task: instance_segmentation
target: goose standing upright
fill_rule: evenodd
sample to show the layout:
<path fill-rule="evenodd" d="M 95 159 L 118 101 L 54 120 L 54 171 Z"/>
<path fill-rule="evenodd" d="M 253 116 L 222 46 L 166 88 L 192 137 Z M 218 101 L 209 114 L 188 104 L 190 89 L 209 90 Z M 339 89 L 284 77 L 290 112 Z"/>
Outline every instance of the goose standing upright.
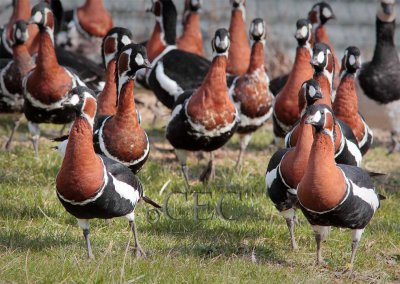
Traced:
<path fill-rule="evenodd" d="M 13 32 L 11 44 L 13 53 L 13 59 L 5 67 L 0 70 L 0 113 L 13 113 L 17 115 L 17 117 L 14 121 L 14 126 L 7 142 L 5 146 L 6 150 L 10 149 L 14 133 L 18 128 L 22 117 L 24 101 L 22 81 L 24 76 L 35 67 L 35 66 L 26 44 L 29 38 L 29 31 L 26 22 L 22 20 L 17 20 L 12 28 Z"/>
<path fill-rule="evenodd" d="M 177 44 L 178 48 L 184 51 L 189 52 L 196 54 L 200 56 L 204 56 L 203 40 L 201 32 L 200 21 L 200 17 L 199 10 L 201 9 L 202 1 L 200 0 L 185 0 L 185 5 L 183 19 L 183 32 L 180 38 L 177 39 Z"/>
<path fill-rule="evenodd" d="M 128 219 L 131 230 L 134 235 L 136 256 L 146 256 L 139 243 L 134 215 L 134 210 L 138 202 L 142 200 L 159 208 L 161 207 L 144 195 L 142 184 L 138 178 L 125 166 L 95 153 L 93 146 L 93 125 L 97 107 L 93 91 L 85 87 L 77 87 L 70 91 L 67 99 L 62 102 L 64 108 L 69 108 L 76 111 L 77 115 L 70 132 L 66 153 L 56 179 L 57 196 L 62 204 L 69 213 L 78 219 L 78 224 L 83 231 L 89 258 L 94 258 L 89 237 L 89 220 L 95 218 L 107 219 L 124 216 Z"/>
<path fill-rule="evenodd" d="M 167 107 L 171 109 L 177 99 L 186 90 L 196 89 L 201 83 L 206 75 L 211 63 L 204 58 L 195 54 L 187 52 L 177 49 L 176 44 L 176 24 L 177 14 L 175 6 L 171 0 L 158 0 L 153 8 L 157 10 L 162 8 L 163 22 L 163 26 L 162 34 L 165 41 L 160 43 L 166 45 L 162 52 L 152 61 L 152 68 L 150 72 L 147 72 L 147 81 L 157 98 Z"/>
<path fill-rule="evenodd" d="M 66 19 L 67 31 L 58 33 L 56 40 L 58 46 L 59 45 L 70 51 L 81 54 L 90 59 L 98 63 L 101 63 L 101 47 L 102 39 L 113 26 L 112 18 L 104 5 L 103 0 L 86 0 L 84 4 L 78 8 L 71 11 L 71 19 Z"/>
<path fill-rule="evenodd" d="M 356 46 L 351 46 L 346 48 L 344 56 L 342 60 L 342 69 L 340 82 L 336 92 L 335 100 L 333 104 L 333 110 L 336 117 L 350 126 L 358 143 L 358 147 L 363 155 L 367 152 L 371 145 L 373 140 L 372 132 L 360 113 L 358 111 L 358 106 L 356 90 L 356 73 L 359 69 L 361 65 L 360 58 L 360 51 Z"/>
<path fill-rule="evenodd" d="M 74 74 L 65 68 L 59 65 L 56 56 L 53 39 L 54 19 L 52 11 L 47 3 L 42 2 L 36 5 L 32 9 L 32 15 L 30 22 L 39 26 L 40 45 L 35 68 L 27 74 L 23 81 L 23 87 L 25 99 L 24 104 L 24 113 L 28 121 L 28 126 L 32 136 L 32 140 L 36 155 L 38 155 L 39 138 L 40 134 L 39 123 L 45 123 L 66 124 L 72 122 L 75 118 L 75 111 L 63 108 L 62 102 L 66 99 L 69 90 L 77 86 L 84 86 L 85 84 Z"/>
<path fill-rule="evenodd" d="M 103 40 L 102 47 L 102 54 L 103 60 L 106 70 L 105 84 L 103 90 L 98 93 L 97 98 L 97 106 L 98 104 L 97 116 L 108 115 L 115 115 L 117 108 L 117 95 L 116 76 L 115 76 L 117 60 L 120 50 L 126 45 L 130 44 L 132 41 L 132 36 L 131 32 L 127 29 L 119 27 L 114 27 L 107 33 Z"/>
<path fill-rule="evenodd" d="M 236 131 L 240 136 L 240 151 L 236 165 L 237 170 L 238 169 L 244 154 L 246 148 L 251 139 L 253 133 L 267 121 L 271 117 L 274 98 L 269 89 L 269 78 L 264 67 L 264 49 L 266 37 L 266 28 L 264 20 L 257 18 L 252 21 L 250 29 L 250 37 L 253 42 L 250 63 L 248 70 L 244 75 L 236 77 L 233 81 L 229 90 L 229 94 L 235 104 L 240 116 L 240 121 Z"/>
<path fill-rule="evenodd" d="M 214 53 L 214 57 L 211 66 L 208 71 L 207 75 L 197 90 L 185 92 L 182 96 L 178 98 L 172 113 L 171 118 L 167 125 L 166 133 L 166 137 L 175 149 L 178 158 L 181 164 L 186 181 L 188 181 L 188 169 L 186 163 L 187 156 L 185 151 L 205 151 L 210 152 L 210 162 L 200 178 L 203 182 L 215 177 L 215 169 L 213 152 L 224 145 L 233 135 L 237 127 L 239 120 L 238 112 L 228 95 L 226 76 L 227 59 L 229 47 L 229 32 L 225 29 L 218 29 L 215 33 L 212 43 Z"/>
<path fill-rule="evenodd" d="M 390 151 L 391 152 L 400 150 L 400 62 L 397 49 L 394 41 L 394 37 L 396 24 L 395 0 L 381 0 L 378 9 L 376 17 L 376 44 L 372 61 L 363 64 L 358 77 L 358 81 L 361 88 L 358 88 L 359 110 L 365 117 L 371 127 L 375 127 L 390 130 L 392 134 L 392 145 Z"/>
<path fill-rule="evenodd" d="M 340 71 L 339 66 L 339 61 L 337 57 L 333 46 L 326 30 L 325 25 L 328 21 L 332 19 L 336 19 L 336 18 L 330 5 L 323 1 L 314 4 L 308 15 L 308 19 L 309 19 L 312 25 L 313 29 L 313 44 L 320 43 L 324 43 L 328 45 L 334 58 L 335 68 L 335 75 L 333 84 L 333 88 L 336 89 L 338 85 L 339 81 Z"/>
<path fill-rule="evenodd" d="M 13 12 L 10 19 L 1 32 L 0 39 L 0 58 L 12 58 L 13 51 L 12 49 L 12 45 L 13 27 L 17 20 L 28 20 L 31 15 L 31 8 L 29 0 L 13 0 Z M 31 55 L 35 54 L 38 50 L 39 41 L 36 36 L 39 31 L 37 26 L 28 26 L 29 33 L 29 37 L 26 43 L 26 45 Z"/>
<path fill-rule="evenodd" d="M 335 120 L 334 132 L 335 150 L 335 158 L 338 163 L 360 166 L 362 159 L 362 155 L 357 145 L 357 141 L 350 127 L 344 122 Z M 317 105 L 322 104 L 323 100 L 323 93 L 319 83 L 317 80 L 312 79 L 305 82 L 308 84 L 303 86 L 299 98 L 302 97 L 302 101 L 306 101 L 306 106 Z M 285 142 L 287 147 L 293 147 L 296 145 L 301 133 L 301 124 L 298 122 L 288 134 Z M 303 118 L 305 114 L 306 107 L 305 106 L 301 112 Z M 309 91 L 304 90 L 305 86 L 309 87 Z M 318 93 L 322 93 L 322 96 L 317 96 Z"/>
<path fill-rule="evenodd" d="M 282 149 L 278 150 L 271 158 L 268 165 L 265 178 L 268 195 L 281 215 L 285 218 L 290 234 L 292 249 L 296 250 L 298 246 L 295 239 L 294 232 L 294 226 L 297 220 L 296 211 L 298 204 L 296 193 L 297 187 L 304 175 L 310 153 L 313 140 L 312 133 L 312 126 L 305 124 L 306 117 L 303 111 L 299 125 L 300 131 L 299 138 L 296 143 L 295 147 Z M 303 83 L 301 90 L 307 98 L 314 100 L 323 98 L 317 81 L 311 79 Z"/>
<path fill-rule="evenodd" d="M 134 44 L 128 44 L 121 49 L 117 61 L 115 74 L 117 83 L 117 109 L 115 115 L 103 116 L 97 119 L 97 125 L 94 134 L 94 143 L 96 153 L 101 154 L 130 168 L 133 173 L 137 173 L 146 161 L 148 157 L 150 149 L 148 137 L 146 133 L 139 123 L 138 113 L 133 95 L 135 82 L 135 77 L 137 70 L 144 68 L 150 68 L 150 63 L 147 58 L 146 49 L 142 45 Z"/>
<path fill-rule="evenodd" d="M 299 99 L 298 94 L 302 84 L 313 77 L 313 69 L 310 63 L 312 55 L 311 39 L 312 39 L 311 25 L 309 21 L 305 19 L 299 19 L 296 24 L 297 29 L 295 35 L 298 45 L 296 49 L 296 54 L 293 66 L 286 83 L 280 92 L 276 95 L 273 111 L 273 129 L 277 146 L 283 143 L 279 141 L 284 138 L 287 133 L 300 118 L 299 107 L 298 103 Z"/>
<path fill-rule="evenodd" d="M 317 264 L 321 264 L 323 260 L 321 254 L 321 243 L 327 236 L 331 226 L 352 229 L 352 251 L 350 265 L 350 269 L 352 269 L 358 244 L 365 228 L 372 218 L 380 203 L 372 181 L 368 173 L 362 169 L 357 167 L 346 165 L 336 164 L 334 157 L 335 149 L 334 142 L 334 116 L 327 106 L 323 105 L 314 105 L 309 108 L 306 121 L 307 124 L 312 124 L 314 128 L 314 141 L 312 145 L 311 152 L 305 174 L 297 189 L 297 195 L 301 209 L 313 228 L 317 245 Z"/>
<path fill-rule="evenodd" d="M 230 45 L 229 53 L 227 69 L 227 74 L 237 76 L 244 75 L 248 69 L 250 63 L 251 49 L 248 38 L 245 17 L 246 19 L 246 0 L 230 0 L 232 7 L 231 19 L 229 28 L 231 47 Z"/>

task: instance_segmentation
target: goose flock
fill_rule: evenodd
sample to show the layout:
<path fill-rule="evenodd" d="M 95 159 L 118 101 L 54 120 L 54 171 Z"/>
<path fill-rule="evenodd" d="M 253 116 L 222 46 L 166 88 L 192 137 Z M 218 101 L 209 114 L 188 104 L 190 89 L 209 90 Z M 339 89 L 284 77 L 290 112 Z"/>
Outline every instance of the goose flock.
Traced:
<path fill-rule="evenodd" d="M 208 5 L 207 1 L 184 0 L 183 33 L 177 37 L 177 10 L 172 0 L 152 0 L 148 15 L 155 18 L 154 28 L 148 40 L 135 44 L 135 33 L 124 27 L 115 27 L 111 15 L 102 0 L 86 0 L 82 6 L 72 10 L 64 10 L 60 0 L 45 0 L 31 6 L 30 0 L 14 0 L 12 17 L 0 31 L 0 113 L 12 114 L 14 124 L 5 147 L 10 152 L 13 138 L 23 117 L 27 120 L 35 154 L 39 155 L 40 124 L 72 125 L 66 135 L 61 131 L 57 149 L 64 158 L 55 180 L 57 197 L 65 210 L 76 218 L 84 236 L 89 257 L 94 258 L 90 240 L 89 221 L 94 218 L 107 219 L 123 216 L 127 218 L 134 238 L 136 256 L 146 256 L 139 242 L 134 212 L 139 200 L 158 208 L 162 208 L 144 193 L 142 183 L 136 174 L 145 166 L 150 153 L 150 142 L 135 97 L 138 85 L 152 91 L 158 101 L 171 111 L 166 123 L 165 137 L 174 149 L 186 183 L 190 187 L 191 181 L 187 160 L 189 152 L 201 151 L 209 153 L 210 160 L 199 178 L 204 184 L 216 178 L 214 151 L 223 147 L 236 132 L 239 136 L 240 148 L 235 169 L 240 169 L 253 134 L 268 121 L 272 123 L 276 150 L 266 167 L 265 181 L 267 195 L 287 223 L 292 249 L 298 248 L 295 236 L 297 209 L 301 210 L 313 229 L 317 246 L 316 263 L 322 264 L 321 242 L 326 239 L 331 227 L 352 229 L 350 271 L 353 265 L 358 244 L 364 231 L 384 197 L 378 194 L 371 177 L 379 175 L 362 169 L 362 159 L 373 143 L 374 114 L 385 117 L 393 142 L 388 152 L 400 150 L 400 62 L 394 42 L 395 22 L 395 0 L 380 0 L 376 16 L 376 46 L 371 62 L 361 63 L 361 53 L 358 47 L 349 45 L 340 61 L 325 26 L 336 16 L 327 2 L 315 3 L 304 17 L 293 23 L 295 56 L 291 72 L 270 80 L 265 62 L 268 37 L 266 22 L 261 18 L 252 19 L 250 26 L 246 26 L 246 0 L 225 0 L 232 10 L 228 29 L 222 27 L 216 30 L 212 38 L 212 58 L 206 58 L 200 21 L 202 5 Z M 154 108 L 157 117 L 157 104 Z"/>

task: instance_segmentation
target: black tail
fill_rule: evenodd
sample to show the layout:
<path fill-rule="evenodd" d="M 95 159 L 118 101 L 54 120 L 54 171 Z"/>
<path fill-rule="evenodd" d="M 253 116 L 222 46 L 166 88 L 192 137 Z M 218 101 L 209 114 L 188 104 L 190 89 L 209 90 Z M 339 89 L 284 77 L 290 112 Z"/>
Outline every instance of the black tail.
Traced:
<path fill-rule="evenodd" d="M 155 207 L 156 208 L 161 209 L 162 207 L 158 204 L 152 200 L 148 197 L 146 196 L 144 196 L 142 197 L 143 201 L 144 201 L 149 204 Z"/>
<path fill-rule="evenodd" d="M 380 173 L 368 171 L 369 176 L 372 177 L 376 177 L 385 176 L 388 175 L 384 173 Z"/>
<path fill-rule="evenodd" d="M 384 195 L 380 194 L 378 194 L 379 200 L 385 200 L 386 198 Z"/>

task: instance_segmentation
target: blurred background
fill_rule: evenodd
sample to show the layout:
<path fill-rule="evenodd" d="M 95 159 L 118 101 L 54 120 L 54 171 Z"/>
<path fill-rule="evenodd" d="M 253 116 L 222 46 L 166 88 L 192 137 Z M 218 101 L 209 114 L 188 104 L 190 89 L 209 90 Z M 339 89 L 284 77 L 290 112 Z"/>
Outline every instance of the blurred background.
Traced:
<path fill-rule="evenodd" d="M 276 76 L 290 68 L 294 55 L 296 44 L 294 37 L 296 19 L 306 17 L 312 5 L 319 1 L 303 0 L 248 0 L 246 20 L 248 26 L 253 18 L 260 17 L 266 21 L 268 26 L 267 33 L 268 33 L 266 54 L 266 61 L 270 67 L 271 77 Z M 331 1 L 327 1 L 332 7 L 337 19 L 329 22 L 326 26 L 337 53 L 341 59 L 346 46 L 355 45 L 361 49 L 363 61 L 369 61 L 373 53 L 375 41 L 375 13 L 379 2 L 375 0 L 343 0 Z M 148 38 L 152 31 L 155 19 L 153 15 L 145 12 L 146 8 L 151 6 L 151 0 L 103 0 L 106 6 L 112 14 L 115 25 L 123 26 L 129 28 L 133 33 L 135 40 L 139 42 Z M 210 40 L 215 30 L 221 27 L 229 27 L 231 11 L 229 0 L 203 0 L 202 19 L 202 30 L 207 57 L 209 58 L 211 54 Z M 0 26 L 8 20 L 11 10 L 6 7 L 12 0 L 0 0 Z M 181 35 L 183 7 L 184 0 L 174 0 L 178 13 L 177 35 Z M 65 9 L 69 9 L 82 4 L 85 0 L 62 0 Z M 399 37 L 395 37 L 396 44 L 400 46 Z M 31 0 L 32 4 L 37 4 L 38 0 Z"/>

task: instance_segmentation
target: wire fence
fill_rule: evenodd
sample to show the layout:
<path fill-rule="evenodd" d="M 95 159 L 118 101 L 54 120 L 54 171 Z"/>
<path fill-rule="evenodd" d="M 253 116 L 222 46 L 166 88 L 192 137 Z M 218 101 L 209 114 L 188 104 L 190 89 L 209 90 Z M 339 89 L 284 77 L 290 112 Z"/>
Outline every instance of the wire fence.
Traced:
<path fill-rule="evenodd" d="M 266 59 L 273 71 L 272 77 L 286 70 L 294 56 L 296 42 L 293 36 L 297 19 L 306 17 L 309 10 L 316 1 L 308 0 L 247 0 L 247 7 L 246 20 L 248 27 L 252 19 L 260 17 L 266 21 L 268 35 L 266 53 Z M 332 7 L 337 18 L 326 25 L 329 34 L 339 56 L 342 56 L 344 49 L 351 44 L 359 47 L 365 60 L 369 60 L 372 55 L 375 43 L 375 18 L 376 10 L 379 4 L 378 0 L 339 0 L 335 1 L 328 1 Z M 104 0 L 106 6 L 112 14 L 115 25 L 127 27 L 133 32 L 135 40 L 139 42 L 148 38 L 154 26 L 154 17 L 144 10 L 151 5 L 151 0 Z M 211 37 L 216 29 L 222 27 L 228 28 L 231 12 L 229 0 L 203 0 L 202 19 L 201 25 L 207 57 L 211 56 Z M 180 35 L 182 28 L 180 24 L 181 20 L 184 0 L 174 0 L 178 13 L 178 23 L 177 34 Z M 85 0 L 63 0 L 63 4 L 67 10 L 83 3 Z M 10 11 L 0 11 L 0 24 L 4 24 L 8 20 Z M 11 0 L 0 0 L 0 9 L 11 2 Z M 395 42 L 400 46 L 399 38 L 395 37 Z M 32 4 L 38 2 L 31 0 Z"/>

